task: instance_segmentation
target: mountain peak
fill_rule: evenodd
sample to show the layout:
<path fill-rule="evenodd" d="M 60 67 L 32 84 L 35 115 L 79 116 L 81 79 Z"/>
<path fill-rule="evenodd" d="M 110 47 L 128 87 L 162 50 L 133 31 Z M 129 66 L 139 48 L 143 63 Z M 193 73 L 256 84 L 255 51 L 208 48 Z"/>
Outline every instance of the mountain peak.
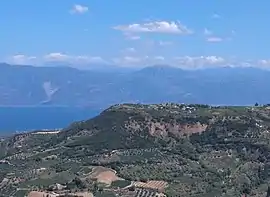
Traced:
<path fill-rule="evenodd" d="M 156 65 L 139 70 L 126 72 L 115 70 L 112 72 L 92 70 L 83 71 L 68 67 L 43 67 L 21 66 L 13 66 L 6 64 L 1 64 L 0 71 L 1 86 L 5 91 L 5 95 L 9 95 L 7 100 L 5 96 L 0 98 L 0 105 L 5 106 L 23 106 L 27 105 L 35 106 L 40 104 L 47 99 L 43 84 L 49 81 L 55 87 L 60 89 L 54 94 L 50 101 L 49 106 L 55 105 L 64 106 L 88 106 L 97 109 L 103 109 L 114 103 L 120 103 L 135 101 L 139 103 L 183 102 L 188 103 L 225 104 L 223 105 L 249 105 L 257 102 L 264 104 L 269 103 L 270 97 L 270 91 L 267 85 L 270 83 L 269 75 L 269 71 L 259 69 L 243 68 L 234 69 L 228 68 L 220 68 L 188 71 L 166 65 Z"/>

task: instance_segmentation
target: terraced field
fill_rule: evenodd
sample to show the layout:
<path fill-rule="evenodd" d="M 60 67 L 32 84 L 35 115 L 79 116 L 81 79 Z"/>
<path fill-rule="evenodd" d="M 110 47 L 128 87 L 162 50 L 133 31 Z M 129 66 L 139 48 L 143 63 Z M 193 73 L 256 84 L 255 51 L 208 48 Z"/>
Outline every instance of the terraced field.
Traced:
<path fill-rule="evenodd" d="M 166 187 L 168 186 L 168 183 L 164 181 L 147 181 L 146 183 L 142 182 L 135 182 L 131 183 L 137 188 L 141 188 L 148 189 L 156 190 L 161 192 L 162 191 L 164 192 Z"/>

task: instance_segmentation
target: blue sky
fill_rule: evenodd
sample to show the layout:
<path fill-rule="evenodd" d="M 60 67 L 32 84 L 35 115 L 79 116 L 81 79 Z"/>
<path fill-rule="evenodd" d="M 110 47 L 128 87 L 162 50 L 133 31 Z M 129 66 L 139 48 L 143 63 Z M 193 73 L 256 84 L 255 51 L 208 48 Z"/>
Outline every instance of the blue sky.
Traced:
<path fill-rule="evenodd" d="M 224 64 L 264 66 L 270 65 L 270 38 L 270 28 L 268 21 L 270 17 L 270 1 L 216 0 L 174 0 L 166 1 L 146 0 L 129 1 L 81 0 L 65 0 L 61 1 L 51 0 L 42 1 L 26 0 L 21 1 L 15 0 L 2 0 L 0 8 L 0 23 L 1 27 L 0 36 L 0 60 L 18 64 L 43 64 L 49 61 L 60 61 L 67 62 L 77 65 L 105 63 L 123 66 L 139 66 L 157 64 L 170 64 L 182 67 L 196 67 L 226 65 Z"/>

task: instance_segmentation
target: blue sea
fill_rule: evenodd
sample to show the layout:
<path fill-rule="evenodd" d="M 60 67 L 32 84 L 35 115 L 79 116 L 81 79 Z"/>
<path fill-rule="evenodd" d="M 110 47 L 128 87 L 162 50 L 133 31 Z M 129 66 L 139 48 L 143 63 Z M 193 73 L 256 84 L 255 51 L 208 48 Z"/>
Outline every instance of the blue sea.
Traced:
<path fill-rule="evenodd" d="M 92 118 L 97 115 L 102 111 L 100 110 L 94 110 L 90 108 L 76 107 L 0 107 L 0 134 L 7 133 L 12 133 L 18 131 L 29 131 L 39 129 L 54 129 L 63 128 L 75 121 L 84 120 Z"/>

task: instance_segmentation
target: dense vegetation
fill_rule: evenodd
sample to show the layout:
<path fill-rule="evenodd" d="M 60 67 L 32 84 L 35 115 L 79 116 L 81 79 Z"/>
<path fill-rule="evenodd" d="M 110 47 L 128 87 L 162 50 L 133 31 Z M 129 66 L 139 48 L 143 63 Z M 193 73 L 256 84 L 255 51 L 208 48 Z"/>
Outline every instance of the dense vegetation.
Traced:
<path fill-rule="evenodd" d="M 121 196 L 127 195 L 119 188 L 126 188 L 134 181 L 146 183 L 150 181 L 163 181 L 168 183 L 164 191 L 160 191 L 138 188 L 133 186 L 128 188 L 129 196 L 155 196 L 157 192 L 162 192 L 170 197 L 185 196 L 189 197 L 202 196 L 212 197 L 219 196 L 225 196 L 230 197 L 243 195 L 252 196 L 266 196 L 270 178 L 270 111 L 269 106 L 243 107 L 213 107 L 205 105 L 181 105 L 173 104 L 151 105 L 138 105 L 124 104 L 110 107 L 94 119 L 74 123 L 59 133 L 49 134 L 30 133 L 16 135 L 1 142 L 0 185 L 0 192 L 2 196 L 20 196 L 24 191 L 38 190 L 55 191 L 53 184 L 60 184 L 70 191 L 90 191 L 96 196 L 113 196 L 117 193 Z M 108 185 L 99 182 L 97 178 L 92 178 L 91 173 L 99 166 L 116 171 L 121 180 L 116 180 Z"/>

